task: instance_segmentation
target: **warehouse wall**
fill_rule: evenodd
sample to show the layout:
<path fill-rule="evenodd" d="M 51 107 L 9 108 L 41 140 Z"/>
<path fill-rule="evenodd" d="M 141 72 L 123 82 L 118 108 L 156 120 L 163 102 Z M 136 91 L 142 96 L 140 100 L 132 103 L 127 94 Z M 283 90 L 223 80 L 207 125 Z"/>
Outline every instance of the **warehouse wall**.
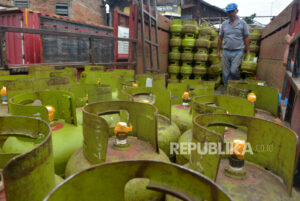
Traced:
<path fill-rule="evenodd" d="M 29 9 L 42 12 L 45 12 L 51 15 L 55 15 L 55 4 L 58 3 L 66 3 L 70 4 L 68 9 L 69 15 L 68 17 L 78 19 L 76 20 L 91 22 L 97 24 L 104 24 L 105 22 L 105 10 L 102 6 L 102 1 L 100 0 L 28 0 L 29 2 Z M 0 0 L 0 4 L 11 6 L 14 6 L 14 0 Z"/>
<path fill-rule="evenodd" d="M 257 76 L 263 80 L 264 80 L 271 86 L 278 89 L 280 92 L 282 89 L 285 72 L 285 66 L 283 66 L 283 58 L 284 52 L 286 48 L 286 44 L 284 40 L 285 35 L 289 32 L 291 17 L 292 4 L 291 4 L 283 11 L 265 27 L 262 31 L 262 39 L 260 48 L 260 52 L 258 64 Z"/>
<path fill-rule="evenodd" d="M 70 2 L 72 2 L 73 14 L 73 18 L 78 19 L 85 20 L 83 21 L 88 21 L 99 24 L 105 24 L 105 9 L 101 6 L 103 6 L 103 4 L 101 0 L 74 0 Z"/>
<path fill-rule="evenodd" d="M 160 15 L 158 15 L 158 28 L 159 26 L 158 35 L 159 48 L 160 64 L 160 72 L 162 73 L 166 73 L 167 71 L 168 63 L 169 43 L 169 28 L 171 24 L 171 20 L 167 18 Z M 138 74 L 143 73 L 143 61 L 142 50 L 141 35 L 141 31 L 138 32 L 138 36 L 139 44 L 138 42 L 137 61 L 137 72 Z M 145 51 L 146 51 L 146 63 L 147 69 L 150 65 L 150 50 L 149 45 L 146 45 Z M 156 58 L 155 47 L 153 47 L 153 53 L 155 57 L 153 58 L 153 62 L 155 66 L 154 69 L 156 69 Z M 147 32 L 146 39 L 149 39 L 148 32 L 148 26 L 149 25 L 145 24 L 145 32 L 146 34 Z M 152 40 L 156 39 L 155 38 L 155 31 L 153 27 L 152 32 Z M 139 22 L 139 26 L 138 29 L 141 30 L 141 26 Z"/>

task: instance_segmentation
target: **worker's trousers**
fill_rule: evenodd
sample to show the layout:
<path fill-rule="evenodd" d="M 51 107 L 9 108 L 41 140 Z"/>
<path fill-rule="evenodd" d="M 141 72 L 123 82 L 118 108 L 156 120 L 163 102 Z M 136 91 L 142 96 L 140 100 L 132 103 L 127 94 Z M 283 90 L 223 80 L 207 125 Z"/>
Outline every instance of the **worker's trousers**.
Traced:
<path fill-rule="evenodd" d="M 223 49 L 222 62 L 222 73 L 225 87 L 226 85 L 227 87 L 228 80 L 239 80 L 240 78 L 239 68 L 242 62 L 243 58 L 243 49 L 239 50 L 231 50 Z"/>

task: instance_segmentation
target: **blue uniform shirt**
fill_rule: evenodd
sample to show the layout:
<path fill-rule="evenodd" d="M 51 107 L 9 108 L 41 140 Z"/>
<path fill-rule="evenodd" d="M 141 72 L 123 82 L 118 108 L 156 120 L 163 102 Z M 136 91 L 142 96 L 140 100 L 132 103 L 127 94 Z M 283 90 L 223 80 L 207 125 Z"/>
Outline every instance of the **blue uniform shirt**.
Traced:
<path fill-rule="evenodd" d="M 249 35 L 249 31 L 247 25 L 245 21 L 239 18 L 238 19 L 237 21 L 233 26 L 229 20 L 225 20 L 222 24 L 221 29 L 219 35 L 223 37 L 224 39 L 223 49 L 232 50 L 237 50 L 244 49 L 245 45 L 244 44 L 244 36 Z"/>

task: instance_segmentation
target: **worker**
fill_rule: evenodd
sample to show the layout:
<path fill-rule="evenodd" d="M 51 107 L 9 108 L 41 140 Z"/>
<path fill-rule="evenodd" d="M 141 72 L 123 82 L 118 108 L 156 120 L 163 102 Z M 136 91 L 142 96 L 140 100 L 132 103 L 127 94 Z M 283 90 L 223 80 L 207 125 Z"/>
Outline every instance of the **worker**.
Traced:
<path fill-rule="evenodd" d="M 250 54 L 249 35 L 249 31 L 246 22 L 237 16 L 238 11 L 238 7 L 236 3 L 231 3 L 226 6 L 225 11 L 227 14 L 229 19 L 224 21 L 222 24 L 219 34 L 218 44 L 217 49 L 218 56 L 221 60 L 221 49 L 224 38 L 222 61 L 222 73 L 225 87 L 227 86 L 228 80 L 236 80 L 240 79 L 239 68 L 242 62 L 243 58 L 244 48 L 246 49 L 246 54 Z"/>

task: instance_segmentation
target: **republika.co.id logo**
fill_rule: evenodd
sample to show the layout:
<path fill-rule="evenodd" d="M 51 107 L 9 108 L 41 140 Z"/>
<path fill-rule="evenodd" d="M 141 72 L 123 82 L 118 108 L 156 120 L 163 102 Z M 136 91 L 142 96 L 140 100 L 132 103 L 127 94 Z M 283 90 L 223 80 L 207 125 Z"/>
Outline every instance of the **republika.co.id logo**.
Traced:
<path fill-rule="evenodd" d="M 256 144 L 253 150 L 253 148 L 249 142 L 242 141 L 238 140 L 238 143 L 236 140 L 232 142 L 219 143 L 211 142 L 200 143 L 186 142 L 176 143 L 178 142 L 171 142 L 170 145 L 170 154 L 183 155 L 191 154 L 192 151 L 197 151 L 198 154 L 205 155 L 210 154 L 208 155 L 213 155 L 217 154 L 220 155 L 227 155 L 235 153 L 237 155 L 253 154 L 255 152 L 272 152 L 273 150 L 273 144 L 268 145 L 262 144 Z"/>

